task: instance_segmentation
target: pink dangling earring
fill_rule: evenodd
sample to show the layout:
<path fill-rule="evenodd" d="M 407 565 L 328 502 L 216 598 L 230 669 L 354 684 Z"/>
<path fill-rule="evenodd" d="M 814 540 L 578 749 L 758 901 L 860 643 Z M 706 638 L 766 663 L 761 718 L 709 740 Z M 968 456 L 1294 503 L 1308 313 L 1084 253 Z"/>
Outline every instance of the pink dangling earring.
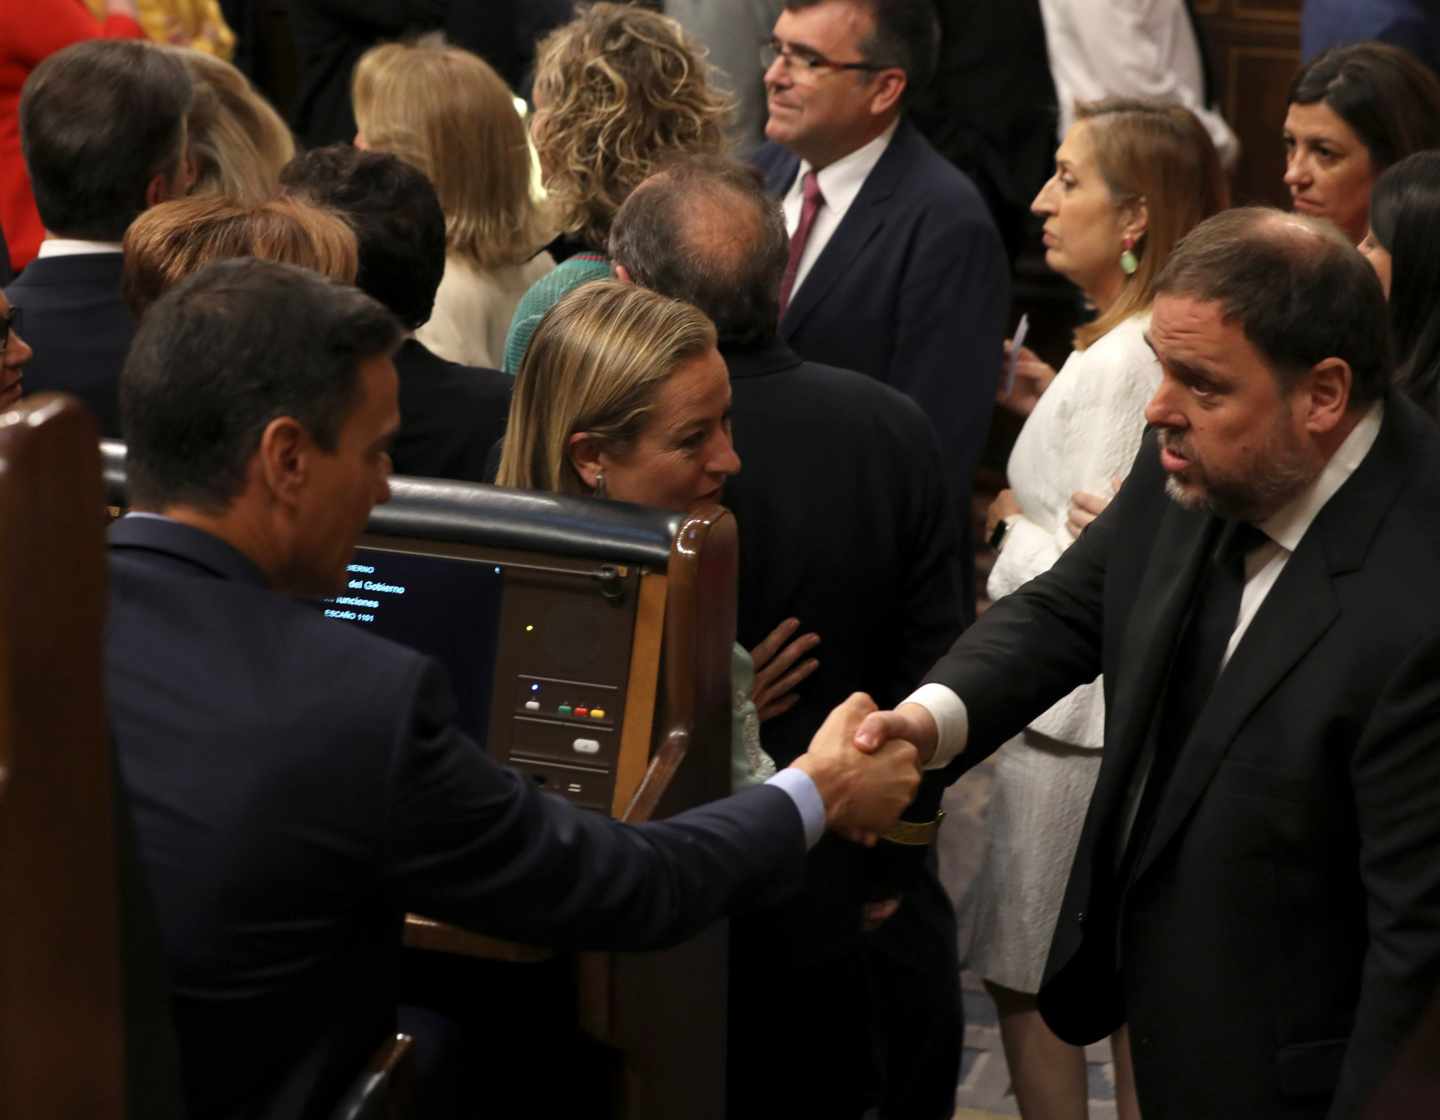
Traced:
<path fill-rule="evenodd" d="M 1135 240 L 1127 235 L 1123 240 L 1123 249 L 1120 259 L 1120 266 L 1123 273 L 1128 277 L 1133 276 L 1138 268 L 1138 259 L 1134 251 Z"/>

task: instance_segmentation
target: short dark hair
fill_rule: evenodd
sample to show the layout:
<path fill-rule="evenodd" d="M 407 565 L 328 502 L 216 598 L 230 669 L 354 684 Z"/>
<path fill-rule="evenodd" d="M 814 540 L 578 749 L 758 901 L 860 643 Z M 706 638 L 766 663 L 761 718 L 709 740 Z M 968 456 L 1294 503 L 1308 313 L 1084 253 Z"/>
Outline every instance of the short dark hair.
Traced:
<path fill-rule="evenodd" d="M 720 345 L 757 345 L 772 341 L 778 328 L 780 284 L 788 258 L 788 241 L 779 204 L 766 194 L 757 172 L 745 165 L 711 156 L 674 164 L 641 183 L 623 204 L 613 223 L 608 250 L 613 263 L 624 267 L 637 284 L 696 306 L 715 323 Z"/>
<path fill-rule="evenodd" d="M 422 171 L 391 153 L 359 150 L 348 144 L 337 144 L 300 154 L 282 169 L 280 180 L 286 191 L 343 213 L 350 221 L 358 237 L 360 266 L 356 286 L 388 307 L 410 329 L 415 329 L 431 318 L 435 295 L 445 270 L 446 244 L 445 220 L 436 190 Z"/>
<path fill-rule="evenodd" d="M 1323 102 L 1354 131 L 1366 147 L 1377 174 L 1411 152 L 1440 146 L 1440 77 L 1405 49 L 1382 42 L 1368 41 L 1331 48 L 1315 58 L 1295 76 L 1289 94 L 1288 103 L 1306 105 Z"/>
<path fill-rule="evenodd" d="M 1396 384 L 1433 415 L 1440 415 L 1440 254 L 1436 250 L 1440 243 L 1440 150 L 1415 153 L 1396 163 L 1379 178 L 1372 192 L 1370 218 L 1372 234 L 1392 257 L 1389 303 L 1391 331 L 1397 357 Z"/>
<path fill-rule="evenodd" d="M 402 333 L 395 317 L 370 297 L 299 267 L 240 257 L 211 264 L 167 291 L 150 309 L 140 324 L 120 380 L 121 426 L 127 441 L 127 477 L 132 502 L 143 509 L 183 505 L 219 514 L 243 491 L 247 468 L 267 424 L 282 415 L 295 418 L 324 451 L 335 450 L 341 428 L 359 396 L 359 365 L 369 358 L 392 353 Z"/>
<path fill-rule="evenodd" d="M 133 219 L 146 208 L 146 188 L 155 175 L 178 170 L 184 151 L 185 120 L 193 99 L 192 85 L 186 66 L 177 54 L 147 43 L 123 40 L 91 40 L 69 46 L 41 62 L 24 84 L 19 111 L 22 148 L 40 217 L 48 230 L 62 236 L 118 242 Z"/>
<path fill-rule="evenodd" d="M 868 11 L 874 24 L 874 32 L 858 45 L 863 58 L 870 64 L 899 67 L 907 74 L 906 97 L 923 91 L 933 79 L 937 68 L 940 45 L 940 26 L 933 0 L 846 0 Z M 785 8 L 792 11 L 812 7 L 831 0 L 786 0 Z"/>
<path fill-rule="evenodd" d="M 1341 358 L 1352 370 L 1351 408 L 1361 407 L 1384 395 L 1393 367 L 1383 291 L 1372 268 L 1332 225 L 1260 206 L 1228 210 L 1205 220 L 1179 242 L 1156 281 L 1156 296 L 1180 295 L 1220 304 L 1223 319 L 1236 323 L 1285 387 L 1325 358 Z"/>

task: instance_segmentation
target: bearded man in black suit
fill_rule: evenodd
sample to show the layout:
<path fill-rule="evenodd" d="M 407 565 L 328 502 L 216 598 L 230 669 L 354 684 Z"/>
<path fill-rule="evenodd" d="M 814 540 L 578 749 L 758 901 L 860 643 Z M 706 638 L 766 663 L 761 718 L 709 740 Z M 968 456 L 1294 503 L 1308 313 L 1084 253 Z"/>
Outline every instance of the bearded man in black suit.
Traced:
<path fill-rule="evenodd" d="M 1146 415 L 1153 429 L 1119 495 L 1053 568 L 989 611 L 932 670 L 928 682 L 896 711 L 868 717 L 859 739 L 909 737 L 934 766 L 971 767 L 1064 693 L 1103 672 L 1107 714 L 1105 758 L 1079 844 L 1038 1000 L 1047 1024 L 1068 1043 L 1091 1043 L 1128 1021 L 1141 1109 L 1148 1117 L 1341 1117 L 1358 1116 L 1440 981 L 1440 602 L 1434 582 L 1440 541 L 1440 432 L 1414 405 L 1388 387 L 1391 365 L 1383 295 L 1371 269 L 1331 226 L 1254 208 L 1227 212 L 1200 225 L 1175 251 L 1160 278 L 1148 336 L 1164 374 Z"/>

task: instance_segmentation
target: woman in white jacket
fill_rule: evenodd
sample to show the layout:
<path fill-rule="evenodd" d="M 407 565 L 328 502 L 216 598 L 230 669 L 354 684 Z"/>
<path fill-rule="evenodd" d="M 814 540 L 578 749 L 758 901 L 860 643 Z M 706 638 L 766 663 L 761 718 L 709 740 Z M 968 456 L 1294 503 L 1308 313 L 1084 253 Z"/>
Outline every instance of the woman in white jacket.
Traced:
<path fill-rule="evenodd" d="M 1188 230 L 1226 205 L 1226 185 L 1214 144 L 1196 116 L 1178 105 L 1126 99 L 1082 103 L 1056 157 L 1056 170 L 1031 207 L 1044 223 L 1047 265 L 1076 283 L 1096 310 L 1096 319 L 1076 331 L 1074 351 L 1057 376 L 1027 349 L 1017 356 L 1025 378 L 1041 382 L 1053 377 L 1019 435 L 1007 467 L 1010 486 L 996 497 L 989 516 L 990 541 L 999 551 L 987 586 L 992 600 L 1004 596 L 1049 567 L 1104 505 L 1139 450 L 1144 408 L 1160 381 L 1160 368 L 1145 338 L 1155 278 L 1173 246 Z M 969 962 L 994 995 L 1018 1104 L 1027 1120 L 1086 1116 L 1087 1080 L 1083 1051 L 1059 1041 L 1042 1022 L 1035 1001 L 1069 870 L 1099 766 L 1105 716 L 1099 680 L 1062 699 L 999 752 L 988 818 L 989 850 L 977 889 L 976 926 Z M 1117 1092 L 1123 1118 L 1136 1114 L 1123 1029 L 1116 1041 Z"/>

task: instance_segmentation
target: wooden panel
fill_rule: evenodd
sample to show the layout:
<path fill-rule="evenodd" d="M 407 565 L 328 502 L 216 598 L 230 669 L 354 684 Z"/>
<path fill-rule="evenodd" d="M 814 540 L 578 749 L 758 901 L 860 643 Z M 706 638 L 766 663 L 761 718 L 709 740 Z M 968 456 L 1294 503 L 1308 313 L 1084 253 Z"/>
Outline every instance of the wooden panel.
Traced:
<path fill-rule="evenodd" d="M 1208 0 L 1195 6 L 1214 68 L 1222 112 L 1241 140 L 1242 153 L 1232 181 L 1235 204 L 1268 204 L 1289 208 L 1289 195 L 1283 183 L 1284 159 L 1281 138 L 1288 89 L 1300 62 L 1299 37 L 1300 0 Z"/>

